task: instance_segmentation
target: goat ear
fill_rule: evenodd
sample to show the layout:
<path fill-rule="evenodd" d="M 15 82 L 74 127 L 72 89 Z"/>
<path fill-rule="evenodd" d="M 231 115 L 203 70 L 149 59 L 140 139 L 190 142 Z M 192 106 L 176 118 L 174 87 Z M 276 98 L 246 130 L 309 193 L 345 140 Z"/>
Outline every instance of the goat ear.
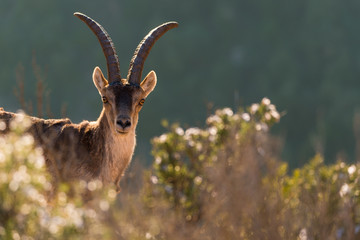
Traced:
<path fill-rule="evenodd" d="M 94 84 L 98 90 L 101 96 L 101 93 L 105 86 L 108 85 L 108 81 L 105 78 L 100 68 L 96 66 L 93 72 L 93 80 Z"/>
<path fill-rule="evenodd" d="M 149 73 L 141 83 L 140 85 L 141 87 L 145 92 L 145 97 L 149 95 L 152 92 L 156 85 L 157 81 L 157 77 L 154 71 L 150 71 Z"/>

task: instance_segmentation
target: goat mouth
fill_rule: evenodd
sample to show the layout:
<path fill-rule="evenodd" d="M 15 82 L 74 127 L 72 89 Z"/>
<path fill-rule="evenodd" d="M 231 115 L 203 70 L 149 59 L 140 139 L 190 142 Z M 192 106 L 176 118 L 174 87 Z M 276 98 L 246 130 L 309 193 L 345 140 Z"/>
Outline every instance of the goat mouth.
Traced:
<path fill-rule="evenodd" d="M 120 134 L 124 135 L 128 133 L 128 131 L 122 130 L 118 130 L 117 128 L 116 132 Z"/>
<path fill-rule="evenodd" d="M 129 129 L 116 128 L 116 132 L 122 135 L 124 135 L 128 133 L 129 131 Z"/>

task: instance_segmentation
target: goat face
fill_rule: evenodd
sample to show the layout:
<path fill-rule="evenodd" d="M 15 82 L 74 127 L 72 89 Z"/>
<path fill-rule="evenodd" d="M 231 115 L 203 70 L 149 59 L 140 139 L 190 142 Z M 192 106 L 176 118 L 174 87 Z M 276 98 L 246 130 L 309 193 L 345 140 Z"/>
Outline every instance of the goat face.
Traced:
<path fill-rule="evenodd" d="M 121 81 L 109 83 L 103 75 L 99 67 L 95 67 L 93 74 L 93 82 L 98 90 L 103 102 L 104 113 L 108 121 L 110 128 L 120 134 L 124 134 L 135 130 L 138 120 L 138 114 L 141 109 L 145 99 L 156 86 L 157 78 L 155 72 L 151 71 L 139 85 L 129 83 L 124 79 Z"/>
<path fill-rule="evenodd" d="M 101 46 L 107 62 L 108 80 L 106 80 L 99 67 L 94 68 L 93 79 L 94 83 L 98 90 L 103 100 L 104 104 L 103 109 L 111 129 L 121 134 L 125 134 L 131 131 L 134 131 L 138 121 L 138 114 L 146 97 L 154 88 L 156 84 L 156 75 L 152 70 L 140 84 L 144 63 L 154 43 L 164 34 L 169 30 L 178 26 L 178 23 L 174 22 L 165 23 L 151 30 L 139 44 L 135 51 L 130 63 L 128 72 L 127 79 L 122 79 L 120 75 L 120 67 L 117 55 L 114 46 L 110 37 L 103 27 L 95 21 L 82 13 L 73 13 L 89 26 L 98 39 Z"/>

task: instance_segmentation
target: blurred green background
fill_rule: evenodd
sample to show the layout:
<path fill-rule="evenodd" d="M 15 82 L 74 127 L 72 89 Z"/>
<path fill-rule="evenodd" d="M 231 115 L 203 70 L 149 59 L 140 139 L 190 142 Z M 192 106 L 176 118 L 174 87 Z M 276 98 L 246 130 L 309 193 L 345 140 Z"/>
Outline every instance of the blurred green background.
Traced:
<path fill-rule="evenodd" d="M 273 131 L 282 138 L 284 147 L 283 158 L 293 167 L 301 166 L 317 151 L 324 153 L 326 160 L 333 161 L 340 156 L 352 162 L 357 159 L 356 148 L 358 124 L 353 120 L 360 109 L 360 35 L 358 27 L 360 20 L 360 2 L 353 0 L 344 1 L 326 0 L 297 0 L 293 1 L 277 0 L 270 1 L 232 0 L 167 1 L 161 0 L 107 0 L 97 1 L 1 0 L 0 17 L 0 106 L 12 111 L 21 108 L 13 92 L 16 87 L 16 74 L 20 65 L 24 66 L 26 99 L 35 99 L 36 78 L 32 66 L 34 56 L 44 75 L 44 83 L 50 91 L 50 104 L 55 117 L 61 117 L 60 110 L 63 103 L 67 105 L 67 115 L 74 123 L 84 119 L 96 120 L 101 110 L 101 101 L 91 79 L 93 68 L 98 65 L 106 73 L 105 59 L 96 38 L 84 23 L 72 15 L 76 10 L 85 13 L 103 25 L 113 39 L 119 58 L 122 75 L 126 76 L 129 62 L 137 45 L 150 29 L 164 22 L 173 20 L 179 22 L 179 28 L 170 31 L 156 43 L 145 64 L 144 76 L 152 69 L 157 72 L 158 84 L 155 90 L 149 97 L 141 113 L 138 129 L 138 146 L 136 152 L 138 158 L 149 161 L 150 139 L 164 131 L 160 123 L 163 118 L 187 126 L 203 126 L 206 117 L 213 109 L 226 106 L 234 108 L 260 101 L 264 96 L 269 97 L 279 110 L 287 113 Z"/>

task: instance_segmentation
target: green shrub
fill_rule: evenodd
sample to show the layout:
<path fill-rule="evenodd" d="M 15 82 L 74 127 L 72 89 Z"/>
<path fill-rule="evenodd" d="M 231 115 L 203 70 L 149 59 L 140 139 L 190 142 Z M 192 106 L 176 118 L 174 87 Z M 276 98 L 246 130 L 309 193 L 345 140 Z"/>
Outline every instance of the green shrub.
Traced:
<path fill-rule="evenodd" d="M 60 184 L 58 193 L 50 199 L 50 195 L 52 188 L 51 179 L 45 168 L 45 162 L 40 148 L 34 147 L 34 140 L 31 135 L 24 133 L 30 122 L 25 116 L 20 114 L 15 120 L 11 122 L 11 131 L 6 135 L 0 136 L 0 239 L 68 239 L 81 238 L 94 239 L 103 235 L 105 230 L 101 224 L 102 210 L 106 212 L 117 193 L 113 190 L 98 190 L 102 184 L 98 181 L 88 183 L 82 182 L 70 185 L 66 184 Z M 107 193 L 108 196 L 91 201 L 92 208 L 85 207 L 81 195 L 85 191 L 95 192 L 93 194 Z M 71 190 L 74 194 L 69 194 Z"/>
<path fill-rule="evenodd" d="M 321 155 L 317 155 L 301 168 L 289 172 L 287 164 L 281 161 L 280 154 L 282 147 L 282 140 L 271 136 L 268 131 L 274 123 L 280 121 L 280 114 L 266 97 L 258 104 L 254 104 L 247 109 L 235 113 L 227 108 L 218 110 L 208 118 L 205 127 L 184 129 L 177 124 L 172 125 L 167 133 L 153 139 L 154 163 L 150 170 L 142 170 L 133 166 L 132 171 L 127 172 L 122 182 L 123 189 L 114 202 L 117 193 L 111 188 L 106 188 L 98 181 L 61 184 L 57 195 L 51 201 L 47 200 L 51 184 L 40 149 L 34 147 L 32 137 L 23 133 L 27 118 L 15 120 L 10 135 L 0 137 L 0 239 L 189 239 L 360 239 L 360 163 L 350 165 L 340 161 L 332 165 L 325 165 Z M 87 203 L 83 201 L 84 192 L 93 194 L 93 199 Z"/>
<path fill-rule="evenodd" d="M 322 157 L 318 155 L 302 168 L 294 170 L 292 174 L 288 174 L 287 164 L 280 160 L 281 141 L 269 135 L 268 131 L 271 126 L 280 119 L 280 115 L 266 97 L 260 104 L 254 104 L 245 111 L 234 113 L 228 108 L 218 110 L 208 118 L 204 129 L 196 128 L 182 129 L 176 124 L 169 128 L 169 132 L 153 140 L 154 165 L 151 171 L 147 172 L 145 190 L 145 203 L 154 215 L 165 211 L 174 213 L 163 217 L 174 225 L 171 229 L 164 225 L 155 237 L 161 239 L 183 239 L 187 238 L 198 239 L 358 239 L 360 231 L 359 185 L 360 165 L 348 165 L 343 162 L 328 166 L 324 165 Z"/>

